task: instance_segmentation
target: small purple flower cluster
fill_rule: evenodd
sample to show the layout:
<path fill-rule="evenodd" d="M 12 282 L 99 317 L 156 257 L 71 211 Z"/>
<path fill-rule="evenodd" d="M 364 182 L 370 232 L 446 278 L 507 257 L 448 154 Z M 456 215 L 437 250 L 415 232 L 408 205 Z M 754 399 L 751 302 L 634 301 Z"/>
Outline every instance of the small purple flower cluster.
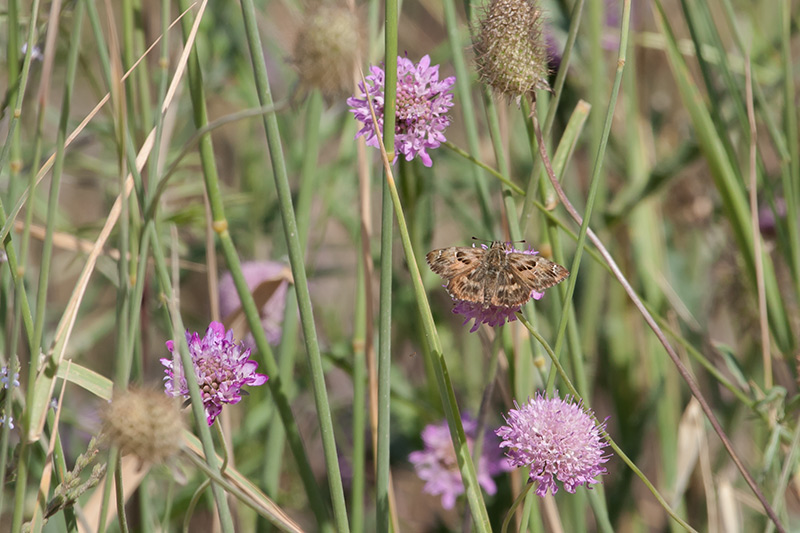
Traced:
<path fill-rule="evenodd" d="M 508 448 L 507 455 L 513 466 L 530 467 L 530 480 L 539 482 L 535 492 L 543 498 L 551 489 L 554 494 L 559 490 L 555 480 L 560 480 L 567 492 L 574 493 L 579 485 L 600 483 L 595 477 L 607 472 L 602 465 L 611 457 L 604 454 L 603 449 L 606 445 L 601 434 L 605 424 L 598 426 L 593 419 L 584 409 L 581 403 L 573 404 L 568 397 L 561 399 L 556 395 L 549 399 L 540 394 L 521 407 L 515 402 L 516 409 L 511 409 L 506 418 L 507 425 L 499 428 L 496 432 L 502 439 L 501 447 Z"/>
<path fill-rule="evenodd" d="M 224 404 L 237 404 L 241 399 L 242 386 L 254 386 L 264 385 L 269 377 L 256 372 L 257 362 L 249 359 L 250 351 L 234 341 L 233 330 L 225 331 L 224 325 L 218 322 L 211 322 L 203 339 L 196 333 L 185 333 L 196 377 L 202 394 L 208 425 L 212 425 L 221 411 Z M 160 359 L 166 370 L 165 387 L 167 395 L 189 397 L 189 392 L 180 359 L 176 352 L 174 340 L 166 343 L 167 347 L 174 357 Z"/>
<path fill-rule="evenodd" d="M 455 504 L 456 498 L 465 491 L 449 429 L 445 420 L 440 423 L 427 425 L 421 433 L 424 449 L 412 452 L 409 456 L 409 461 L 413 464 L 419 478 L 425 481 L 424 492 L 435 496 L 442 495 L 442 508 L 451 509 Z M 511 469 L 509 462 L 503 457 L 492 432 L 488 431 L 484 435 L 484 441 L 480 460 L 477 469 L 478 482 L 488 494 L 493 495 L 498 490 L 492 477 Z M 477 434 L 477 421 L 465 416 L 462 420 L 464 430 L 467 437 L 467 444 L 470 451 Z"/>
<path fill-rule="evenodd" d="M 455 82 L 455 77 L 449 77 L 439 81 L 439 65 L 431 66 L 429 56 L 425 55 L 416 66 L 409 58 L 397 57 L 397 95 L 396 99 L 395 154 L 403 154 L 408 162 L 418 155 L 426 167 L 432 166 L 432 161 L 426 149 L 436 149 L 445 140 L 444 130 L 450 125 L 450 119 L 446 113 L 453 105 L 453 95 L 449 92 Z M 371 74 L 365 77 L 366 83 L 359 83 L 363 98 L 351 97 L 346 100 L 355 118 L 364 124 L 355 137 L 365 136 L 367 146 L 379 147 L 379 140 L 372 118 L 368 101 L 372 102 L 378 123 L 377 131 L 382 134 L 384 121 L 383 115 L 384 107 L 385 73 L 383 69 L 373 65 L 370 69 Z"/>

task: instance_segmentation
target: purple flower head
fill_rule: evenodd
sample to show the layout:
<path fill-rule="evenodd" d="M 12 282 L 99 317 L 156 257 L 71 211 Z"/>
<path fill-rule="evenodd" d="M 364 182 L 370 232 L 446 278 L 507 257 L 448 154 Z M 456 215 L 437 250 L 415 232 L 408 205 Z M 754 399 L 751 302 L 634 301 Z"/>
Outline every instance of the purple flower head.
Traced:
<path fill-rule="evenodd" d="M 263 385 L 269 378 L 265 375 L 256 373 L 257 362 L 249 359 L 250 351 L 241 344 L 235 344 L 233 337 L 233 330 L 225 331 L 224 325 L 218 322 L 211 322 L 204 337 L 200 338 L 198 334 L 186 332 L 186 337 L 196 376 L 201 391 L 209 427 L 222 410 L 223 403 L 236 404 L 241 400 L 241 388 L 245 385 L 256 386 Z M 189 397 L 189 392 L 179 356 L 175 351 L 175 343 L 171 340 L 166 343 L 167 348 L 173 354 L 173 358 L 161 358 L 161 363 L 166 367 L 165 388 L 167 395 Z"/>
<path fill-rule="evenodd" d="M 474 302 L 453 298 L 456 303 L 452 311 L 456 314 L 462 314 L 465 318 L 463 324 L 467 324 L 470 320 L 475 319 L 475 321 L 469 332 L 476 332 L 481 324 L 486 324 L 492 327 L 502 326 L 507 322 L 517 321 L 516 312 L 520 310 L 521 306 L 508 307 L 504 306 L 489 305 L 485 308 L 481 302 Z M 528 255 L 537 255 L 539 252 L 532 249 L 524 250 L 516 250 L 511 243 L 505 243 L 504 250 L 505 254 L 514 253 L 520 253 Z M 544 296 L 544 292 L 532 291 L 530 296 L 537 301 Z M 480 245 L 485 251 L 490 248 L 485 244 Z"/>
<path fill-rule="evenodd" d="M 606 444 L 601 435 L 606 423 L 598 426 L 590 415 L 583 408 L 581 403 L 571 403 L 569 396 L 562 400 L 556 394 L 554 398 L 548 399 L 540 394 L 521 407 L 515 402 L 516 409 L 511 409 L 506 418 L 507 426 L 500 427 L 495 433 L 503 439 L 500 447 L 508 448 L 507 455 L 513 466 L 526 466 L 530 468 L 530 480 L 539 482 L 535 492 L 543 498 L 551 488 L 554 495 L 558 490 L 556 479 L 560 480 L 567 492 L 574 493 L 577 487 L 584 484 L 589 485 L 600 482 L 594 478 L 607 472 L 602 465 L 611 457 L 602 453 Z"/>
<path fill-rule="evenodd" d="M 427 425 L 421 434 L 425 449 L 409 453 L 409 461 L 413 464 L 418 477 L 425 481 L 424 492 L 435 496 L 442 495 L 442 508 L 449 509 L 454 507 L 457 496 L 465 491 L 446 420 L 440 423 Z M 478 482 L 489 495 L 495 494 L 497 488 L 492 478 L 501 473 L 512 469 L 509 463 L 501 454 L 491 430 L 484 433 L 484 442 L 481 456 L 477 469 Z M 471 451 L 477 430 L 477 422 L 466 415 L 461 419 L 467 439 L 468 447 Z"/>
<path fill-rule="evenodd" d="M 280 341 L 282 334 L 282 324 L 290 276 L 287 272 L 288 268 L 285 264 L 273 261 L 248 261 L 241 264 L 241 270 L 249 289 L 254 292 L 263 283 L 277 283 L 274 291 L 260 309 L 261 322 L 268 341 L 272 345 L 277 345 Z M 226 272 L 220 279 L 218 289 L 221 317 L 228 317 L 242 306 L 230 272 Z M 243 340 L 244 346 L 252 351 L 256 349 L 252 333 L 248 333 Z"/>
<path fill-rule="evenodd" d="M 453 104 L 453 96 L 449 91 L 455 83 L 455 76 L 439 81 L 438 65 L 431 66 L 429 56 L 425 55 L 416 66 L 409 58 L 397 57 L 397 94 L 396 98 L 395 157 L 399 154 L 404 154 L 408 162 L 418 155 L 425 166 L 429 167 L 433 165 L 427 150 L 436 148 L 445 141 L 444 130 L 450 125 L 450 119 L 446 113 Z M 346 100 L 356 119 L 363 123 L 364 127 L 357 133 L 356 137 L 365 136 L 367 145 L 379 148 L 379 139 L 376 134 L 367 98 L 371 99 L 378 122 L 378 131 L 382 133 L 383 125 L 385 74 L 384 69 L 373 65 L 370 69 L 371 74 L 365 77 L 367 88 L 362 81 L 359 85 L 363 98 L 351 97 Z"/>

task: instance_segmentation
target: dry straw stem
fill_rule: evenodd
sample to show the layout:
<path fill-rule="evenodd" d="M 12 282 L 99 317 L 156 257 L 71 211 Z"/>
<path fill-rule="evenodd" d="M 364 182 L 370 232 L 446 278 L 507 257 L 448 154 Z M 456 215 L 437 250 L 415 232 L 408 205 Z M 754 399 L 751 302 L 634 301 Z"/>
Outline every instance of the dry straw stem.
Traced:
<path fill-rule="evenodd" d="M 56 331 L 48 365 L 58 366 L 62 361 L 77 315 L 82 300 L 97 261 L 122 211 L 122 203 L 128 196 L 133 187 L 133 176 L 128 173 L 123 191 L 117 197 L 108 215 L 105 223 L 90 253 Z M 54 378 L 46 372 L 37 376 L 36 394 L 31 409 L 31 424 L 26 438 L 31 442 L 35 442 L 41 437 L 47 410 L 54 386 Z M 182 78 L 207 1 L 204 0 L 200 7 L 191 32 L 181 55 L 166 98 L 162 107 L 162 114 L 170 107 L 175 90 Z M 136 168 L 141 170 L 149 156 L 154 144 L 156 128 L 153 128 L 145 140 L 136 158 Z M 107 94 L 78 128 L 83 128 L 110 96 Z M 66 144 L 80 132 L 77 127 Z M 8 218 L 7 227 L 12 223 L 13 214 Z"/>
<path fill-rule="evenodd" d="M 761 503 L 766 513 L 781 533 L 785 531 L 778 517 L 735 451 L 731 443 L 702 394 L 698 386 L 659 326 L 637 295 L 600 239 L 587 227 L 587 235 L 610 268 L 612 272 L 663 346 L 681 376 L 687 384 L 692 394 L 696 398 L 734 463 L 740 471 L 753 492 Z M 550 181 L 566 210 L 577 224 L 583 224 L 583 219 L 571 203 L 561 187 L 554 173 L 544 144 L 540 127 L 534 112 L 531 117 L 533 121 L 540 154 Z"/>
<path fill-rule="evenodd" d="M 69 135 L 66 139 L 64 148 L 68 147 L 82 132 L 89 123 L 110 99 L 112 93 L 107 93 L 95 106 Z M 8 214 L 6 221 L 0 231 L 0 241 L 5 240 L 18 214 L 30 195 L 30 189 L 26 188 L 21 194 L 17 202 Z M 148 54 L 160 41 L 163 36 L 159 36 L 121 78 L 120 81 L 127 79 Z M 35 185 L 39 184 L 52 167 L 55 161 L 56 156 L 54 152 L 44 163 L 35 178 Z M 177 17 L 169 26 L 170 29 L 181 20 L 197 3 L 194 3 Z M 180 64 L 174 76 L 173 81 L 176 86 L 182 75 Z M 162 112 L 166 112 L 169 100 L 165 99 Z M 195 30 L 192 36 L 193 43 Z M 189 46 L 184 50 L 190 50 Z"/>

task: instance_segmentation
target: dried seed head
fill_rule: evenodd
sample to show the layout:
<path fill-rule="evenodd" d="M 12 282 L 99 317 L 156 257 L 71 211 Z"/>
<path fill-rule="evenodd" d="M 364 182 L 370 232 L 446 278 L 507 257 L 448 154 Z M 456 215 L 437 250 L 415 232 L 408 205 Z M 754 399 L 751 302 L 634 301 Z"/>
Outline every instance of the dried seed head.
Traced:
<path fill-rule="evenodd" d="M 538 89 L 550 89 L 547 79 L 548 71 L 547 46 L 542 33 L 542 11 L 535 0 L 492 0 L 479 20 L 479 28 L 474 47 L 480 80 L 492 87 L 495 92 L 519 101 L 521 97 Z"/>
<path fill-rule="evenodd" d="M 158 391 L 147 389 L 130 389 L 115 395 L 103 413 L 103 433 L 112 444 L 118 446 L 122 455 L 133 453 L 144 463 L 161 463 L 178 453 L 182 445 L 182 431 L 184 423 L 176 400 Z"/>
<path fill-rule="evenodd" d="M 355 14 L 345 7 L 333 5 L 320 5 L 308 11 L 299 30 L 294 50 L 294 61 L 301 81 L 305 86 L 318 88 L 327 96 L 337 96 L 346 93 L 352 84 L 352 76 L 355 56 L 360 44 L 359 21 Z"/>

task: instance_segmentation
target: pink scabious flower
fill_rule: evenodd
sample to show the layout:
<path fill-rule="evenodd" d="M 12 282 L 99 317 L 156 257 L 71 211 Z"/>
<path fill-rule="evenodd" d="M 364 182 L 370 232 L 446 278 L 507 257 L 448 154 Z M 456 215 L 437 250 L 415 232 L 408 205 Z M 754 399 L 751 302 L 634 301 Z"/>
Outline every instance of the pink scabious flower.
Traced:
<path fill-rule="evenodd" d="M 465 491 L 446 420 L 436 424 L 426 425 L 421 434 L 425 449 L 409 453 L 409 461 L 413 464 L 418 477 L 425 481 L 424 492 L 436 496 L 441 495 L 443 509 L 452 509 L 458 496 Z M 493 477 L 512 468 L 509 463 L 502 455 L 490 430 L 484 434 L 484 442 L 481 456 L 477 469 L 478 482 L 488 494 L 493 495 L 497 490 Z M 467 439 L 468 449 L 472 449 L 477 429 L 477 422 L 465 415 L 462 422 Z"/>
<path fill-rule="evenodd" d="M 269 378 L 265 375 L 256 373 L 257 362 L 249 359 L 250 351 L 241 344 L 236 344 L 233 338 L 233 330 L 225 331 L 224 325 L 218 322 L 211 322 L 203 339 L 196 333 L 185 333 L 197 380 L 202 394 L 208 425 L 211 426 L 221 411 L 224 404 L 237 404 L 240 400 L 243 385 L 258 386 L 263 385 Z M 167 395 L 189 397 L 189 392 L 180 359 L 175 350 L 175 343 L 171 340 L 165 344 L 174 357 L 159 359 L 166 369 L 165 390 Z"/>
<path fill-rule="evenodd" d="M 516 409 L 511 409 L 505 418 L 508 425 L 500 427 L 495 433 L 503 439 L 500 447 L 508 448 L 506 453 L 513 466 L 526 466 L 530 468 L 530 480 L 539 482 L 535 492 L 543 498 L 551 488 L 554 495 L 558 490 L 556 479 L 560 480 L 567 492 L 574 493 L 579 485 L 600 483 L 595 477 L 607 472 L 602 465 L 611 457 L 602 453 L 606 444 L 601 435 L 606 423 L 598 426 L 590 415 L 584 409 L 581 403 L 571 403 L 569 396 L 562 400 L 556 394 L 554 398 L 548 399 L 540 394 L 521 407 L 515 402 Z"/>
<path fill-rule="evenodd" d="M 471 333 L 477 331 L 482 323 L 492 327 L 502 326 L 507 322 L 517 321 L 516 312 L 521 309 L 521 305 L 510 307 L 490 305 L 485 308 L 482 303 L 463 300 L 453 299 L 456 303 L 452 310 L 453 313 L 463 315 L 465 318 L 463 324 L 467 324 L 471 320 L 475 320 L 470 330 Z M 510 243 L 506 243 L 505 250 L 505 254 L 514 253 L 522 253 L 528 255 L 537 255 L 539 252 L 532 249 L 524 250 L 517 250 Z M 532 291 L 530 296 L 535 300 L 539 300 L 544 296 L 544 292 Z M 485 251 L 490 248 L 485 244 L 480 245 Z"/>
<path fill-rule="evenodd" d="M 446 140 L 444 130 L 450 125 L 450 119 L 446 113 L 453 104 L 453 96 L 449 91 L 455 83 L 455 77 L 449 77 L 439 81 L 439 65 L 431 66 L 429 56 L 425 55 L 416 66 L 409 58 L 397 57 L 397 94 L 396 99 L 395 160 L 398 154 L 404 154 L 408 162 L 418 155 L 425 166 L 432 167 L 432 162 L 426 149 L 435 149 Z M 362 81 L 359 85 L 363 98 L 351 97 L 346 100 L 356 119 L 363 123 L 364 127 L 357 133 L 356 137 L 365 136 L 367 145 L 379 148 L 379 139 L 376 134 L 367 98 L 371 99 L 378 122 L 377 132 L 382 133 L 383 125 L 385 74 L 384 70 L 377 66 L 371 66 L 371 74 L 366 77 L 367 88 Z"/>

